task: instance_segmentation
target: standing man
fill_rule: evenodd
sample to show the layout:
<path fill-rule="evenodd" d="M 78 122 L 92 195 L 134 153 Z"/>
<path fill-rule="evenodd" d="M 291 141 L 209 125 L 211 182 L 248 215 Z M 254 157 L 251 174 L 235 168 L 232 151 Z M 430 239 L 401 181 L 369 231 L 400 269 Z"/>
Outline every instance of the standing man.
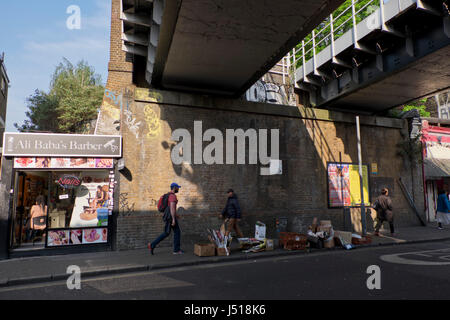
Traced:
<path fill-rule="evenodd" d="M 181 235 L 181 231 L 178 222 L 179 217 L 176 213 L 176 209 L 178 201 L 176 195 L 179 191 L 180 186 L 176 183 L 172 183 L 170 187 L 171 189 L 168 196 L 168 203 L 164 213 L 164 217 L 168 217 L 165 220 L 165 225 L 164 232 L 148 246 L 152 255 L 154 254 L 154 250 L 157 245 L 163 240 L 169 236 L 172 228 L 174 231 L 174 249 L 173 254 L 184 254 L 180 247 Z"/>
<path fill-rule="evenodd" d="M 379 236 L 379 231 L 384 221 L 388 221 L 390 228 L 391 236 L 394 236 L 394 227 L 393 220 L 392 203 L 391 199 L 388 195 L 390 191 L 386 188 L 383 188 L 380 196 L 375 200 L 374 208 L 377 212 L 377 223 L 375 229 L 375 236 Z"/>
<path fill-rule="evenodd" d="M 443 229 L 442 223 L 447 225 L 450 224 L 450 202 L 447 195 L 445 190 L 439 190 L 438 195 L 436 215 L 437 220 L 438 224 L 438 229 L 441 230 Z"/>
<path fill-rule="evenodd" d="M 228 221 L 228 223 L 226 235 L 228 236 L 234 228 L 236 233 L 239 238 L 243 238 L 243 235 L 238 225 L 241 219 L 241 211 L 237 197 L 233 190 L 230 189 L 226 192 L 228 193 L 228 197 L 226 205 L 222 212 L 222 217 Z"/>

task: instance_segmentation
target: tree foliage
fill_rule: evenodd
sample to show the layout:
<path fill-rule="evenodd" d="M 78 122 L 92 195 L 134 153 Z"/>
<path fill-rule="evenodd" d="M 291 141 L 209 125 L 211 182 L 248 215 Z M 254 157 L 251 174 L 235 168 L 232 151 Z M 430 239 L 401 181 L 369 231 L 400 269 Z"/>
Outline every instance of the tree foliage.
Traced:
<path fill-rule="evenodd" d="M 56 68 L 51 79 L 50 89 L 48 93 L 40 90 L 36 90 L 33 95 L 27 98 L 27 104 L 28 110 L 26 113 L 27 119 L 20 127 L 16 122 L 14 125 L 18 130 L 23 132 L 32 131 L 44 131 L 60 133 L 79 133 L 83 131 L 85 124 L 96 118 L 97 114 L 97 110 L 100 106 L 102 101 L 104 90 L 102 83 L 101 77 L 95 73 L 94 68 L 88 65 L 85 61 L 80 61 L 75 67 L 68 59 L 64 59 Z"/>
<path fill-rule="evenodd" d="M 417 109 L 419 112 L 421 117 L 430 117 L 431 113 L 427 111 L 427 109 L 426 105 L 427 99 L 422 99 L 420 100 L 404 106 L 403 107 L 402 112 L 409 111 L 415 109 Z"/>

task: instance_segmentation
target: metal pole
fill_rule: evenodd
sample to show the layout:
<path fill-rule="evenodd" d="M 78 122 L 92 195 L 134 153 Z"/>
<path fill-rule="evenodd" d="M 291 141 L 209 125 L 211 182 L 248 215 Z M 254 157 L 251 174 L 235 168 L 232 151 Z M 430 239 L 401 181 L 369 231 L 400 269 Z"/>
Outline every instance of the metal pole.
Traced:
<path fill-rule="evenodd" d="M 361 146 L 360 129 L 360 125 L 359 116 L 356 116 L 357 136 L 358 157 L 359 171 L 360 181 L 361 203 L 361 217 L 362 231 L 362 235 L 365 236 L 366 234 L 366 215 L 365 211 L 364 190 L 363 180 L 362 165 Z"/>

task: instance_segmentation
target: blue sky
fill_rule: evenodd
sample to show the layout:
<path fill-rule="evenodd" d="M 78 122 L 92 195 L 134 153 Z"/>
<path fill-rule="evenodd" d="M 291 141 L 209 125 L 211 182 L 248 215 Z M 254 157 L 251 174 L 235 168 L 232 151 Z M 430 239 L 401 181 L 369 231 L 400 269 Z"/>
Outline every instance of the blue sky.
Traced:
<path fill-rule="evenodd" d="M 16 0 L 12 1 L 3 1 L 0 5 L 0 53 L 5 51 L 5 64 L 11 82 L 8 97 L 6 131 L 16 131 L 13 125 L 15 123 L 22 124 L 26 118 L 25 113 L 27 111 L 26 100 L 37 89 L 47 91 L 49 87 L 51 76 L 56 67 L 64 57 L 75 63 L 83 59 L 95 68 L 96 73 L 100 74 L 105 84 L 107 79 L 107 67 L 109 60 L 109 49 L 111 0 Z M 81 30 L 71 30 L 67 28 L 66 23 L 71 14 L 65 13 L 70 5 L 77 5 L 81 10 Z"/>

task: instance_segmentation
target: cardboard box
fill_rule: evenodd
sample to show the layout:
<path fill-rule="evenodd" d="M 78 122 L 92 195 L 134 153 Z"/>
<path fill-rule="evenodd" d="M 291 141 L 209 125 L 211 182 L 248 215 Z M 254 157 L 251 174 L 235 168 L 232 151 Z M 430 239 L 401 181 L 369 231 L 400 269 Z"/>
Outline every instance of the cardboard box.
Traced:
<path fill-rule="evenodd" d="M 346 243 L 347 244 L 351 244 L 352 242 L 352 232 L 339 231 L 335 230 L 334 233 L 334 237 L 337 238 L 341 237 Z"/>
<path fill-rule="evenodd" d="M 194 254 L 198 256 L 204 257 L 215 256 L 215 246 L 212 244 L 195 244 L 194 249 Z"/>
<path fill-rule="evenodd" d="M 329 239 L 331 240 L 324 240 L 324 248 L 333 248 L 335 247 L 334 238 Z"/>
<path fill-rule="evenodd" d="M 270 251 L 274 250 L 274 241 L 271 239 L 266 239 L 266 251 Z"/>
<path fill-rule="evenodd" d="M 215 248 L 217 255 L 218 256 L 228 256 L 230 253 L 230 248 Z"/>
<path fill-rule="evenodd" d="M 317 232 L 323 231 L 328 233 L 329 235 L 331 232 L 332 227 L 330 226 L 321 226 L 323 225 L 319 226 L 317 229 Z"/>

